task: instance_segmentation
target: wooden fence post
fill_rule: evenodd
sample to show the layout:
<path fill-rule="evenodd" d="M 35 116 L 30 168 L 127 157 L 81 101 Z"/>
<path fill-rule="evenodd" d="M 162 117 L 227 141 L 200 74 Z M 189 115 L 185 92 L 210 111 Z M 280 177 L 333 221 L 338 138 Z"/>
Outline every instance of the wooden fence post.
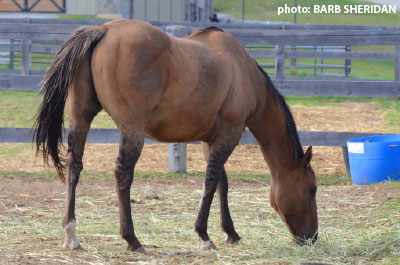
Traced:
<path fill-rule="evenodd" d="M 31 45 L 32 41 L 29 37 L 29 36 L 24 35 L 23 39 L 22 40 L 22 46 L 21 65 L 21 74 L 24 75 L 28 75 L 30 74 L 31 64 Z"/>
<path fill-rule="evenodd" d="M 350 176 L 351 176 L 349 161 L 348 152 L 348 148 L 346 147 L 342 147 L 342 153 L 345 166 L 347 175 Z"/>
<path fill-rule="evenodd" d="M 395 58 L 395 63 L 394 72 L 395 70 L 394 76 L 395 76 L 394 80 L 396 81 L 400 81 L 400 45 L 396 45 L 395 48 L 396 57 Z"/>
<path fill-rule="evenodd" d="M 168 144 L 168 172 L 171 173 L 186 173 L 187 150 L 187 144 L 185 143 L 170 143 L 172 144 Z"/>
<path fill-rule="evenodd" d="M 9 62 L 9 66 L 10 70 L 13 70 L 14 68 L 14 55 L 15 57 L 14 50 L 14 45 L 15 41 L 14 39 L 10 39 L 10 51 Z"/>
<path fill-rule="evenodd" d="M 285 75 L 285 46 L 283 45 L 277 45 L 276 48 L 277 54 L 275 62 L 275 75 L 276 79 L 284 79 Z"/>

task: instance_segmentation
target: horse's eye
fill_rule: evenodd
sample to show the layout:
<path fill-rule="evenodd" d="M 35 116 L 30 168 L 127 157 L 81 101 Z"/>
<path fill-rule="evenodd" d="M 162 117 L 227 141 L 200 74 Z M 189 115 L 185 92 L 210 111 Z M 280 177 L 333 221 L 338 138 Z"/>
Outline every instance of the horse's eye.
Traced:
<path fill-rule="evenodd" d="M 311 196 L 315 196 L 315 195 L 317 191 L 317 187 L 313 187 L 315 188 L 310 189 L 310 192 Z"/>

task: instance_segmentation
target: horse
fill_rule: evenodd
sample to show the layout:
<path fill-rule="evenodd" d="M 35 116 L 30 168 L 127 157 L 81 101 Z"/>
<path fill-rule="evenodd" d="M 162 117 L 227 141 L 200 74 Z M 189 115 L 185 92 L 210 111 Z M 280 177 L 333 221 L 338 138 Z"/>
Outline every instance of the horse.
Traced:
<path fill-rule="evenodd" d="M 133 180 L 135 165 L 142 151 L 145 137 L 162 142 L 178 142 L 201 141 L 207 158 L 207 165 L 200 207 L 195 224 L 195 231 L 199 237 L 199 249 L 216 249 L 207 232 L 207 223 L 214 194 L 218 191 L 220 202 L 221 228 L 227 235 L 226 245 L 233 246 L 238 244 L 241 238 L 234 228 L 228 205 L 228 181 L 224 165 L 241 138 L 243 132 L 247 127 L 256 139 L 272 174 L 270 203 L 279 215 L 296 241 L 301 244 L 316 241 L 318 227 L 315 174 L 310 164 L 312 153 L 311 145 L 304 153 L 292 114 L 283 96 L 279 93 L 266 73 L 249 55 L 240 43 L 231 35 L 216 27 L 199 30 L 184 38 L 169 36 L 161 30 L 147 23 L 133 20 L 117 20 L 97 26 L 81 27 L 61 46 L 41 83 L 41 94 L 43 98 L 38 110 L 33 129 L 36 143 L 36 155 L 41 152 L 45 163 L 52 161 L 61 180 L 65 183 L 67 194 L 65 212 L 62 225 L 65 232 L 64 248 L 81 249 L 76 233 L 75 204 L 75 192 L 83 166 L 82 161 L 86 139 L 93 119 L 103 108 L 111 117 L 120 132 L 119 151 L 114 170 L 120 217 L 120 235 L 128 242 L 128 251 L 146 252 L 135 234 L 131 215 L 130 190 Z M 62 152 L 64 109 L 67 109 L 69 122 L 67 153 Z"/>

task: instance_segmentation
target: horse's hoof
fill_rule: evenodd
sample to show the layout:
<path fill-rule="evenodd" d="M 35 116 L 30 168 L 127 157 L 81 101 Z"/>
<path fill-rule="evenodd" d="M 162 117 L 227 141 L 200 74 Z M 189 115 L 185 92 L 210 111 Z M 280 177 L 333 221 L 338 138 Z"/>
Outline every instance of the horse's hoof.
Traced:
<path fill-rule="evenodd" d="M 206 241 L 200 240 L 198 244 L 198 248 L 200 249 L 207 250 L 212 249 L 217 250 L 217 248 L 214 243 L 210 240 Z"/>
<path fill-rule="evenodd" d="M 127 250 L 129 251 L 141 253 L 147 255 L 147 253 L 144 247 L 142 246 L 138 248 L 134 249 L 132 246 L 128 246 Z"/>
<path fill-rule="evenodd" d="M 225 244 L 229 247 L 233 247 L 239 245 L 240 241 L 240 238 L 236 240 L 231 238 L 228 238 L 225 242 Z"/>
<path fill-rule="evenodd" d="M 79 242 L 77 244 L 72 241 L 71 242 L 67 243 L 69 242 L 64 242 L 64 243 L 63 247 L 71 250 L 83 250 L 83 248 L 81 246 Z"/>

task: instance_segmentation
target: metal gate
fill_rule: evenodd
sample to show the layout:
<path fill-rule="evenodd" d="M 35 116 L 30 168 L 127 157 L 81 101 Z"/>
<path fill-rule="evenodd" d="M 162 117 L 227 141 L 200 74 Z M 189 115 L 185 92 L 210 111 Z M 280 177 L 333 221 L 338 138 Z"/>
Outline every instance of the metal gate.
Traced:
<path fill-rule="evenodd" d="M 66 9 L 66 0 L 0 0 L 0 12 L 35 12 L 56 13 L 65 13 Z"/>

